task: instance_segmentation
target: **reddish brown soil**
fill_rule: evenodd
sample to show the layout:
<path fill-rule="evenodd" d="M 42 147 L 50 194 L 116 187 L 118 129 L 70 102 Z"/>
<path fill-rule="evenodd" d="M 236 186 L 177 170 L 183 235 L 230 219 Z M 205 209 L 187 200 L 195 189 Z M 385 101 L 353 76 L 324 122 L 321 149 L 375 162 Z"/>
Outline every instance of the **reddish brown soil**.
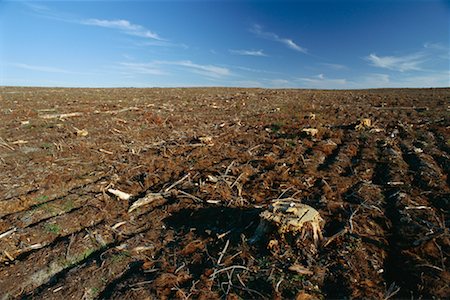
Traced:
<path fill-rule="evenodd" d="M 8 87 L 0 90 L 0 299 L 70 299 L 225 298 L 229 299 L 404 298 L 450 298 L 449 250 L 450 89 L 335 91 L 241 89 L 212 88 L 204 89 L 61 89 Z M 275 198 L 293 197 L 317 209 L 325 221 L 324 239 L 316 249 L 310 241 L 294 234 L 281 236 L 275 231 L 256 243 L 249 243 L 259 222 L 259 213 Z M 128 207 L 149 193 L 164 192 L 164 198 L 130 212 Z M 110 187 L 133 195 L 129 200 L 121 200 L 106 191 Z M 372 119 L 372 128 L 355 129 L 362 118 Z M 301 131 L 305 128 L 317 128 L 319 133 L 313 137 Z M 79 113 L 60 118 L 47 115 Z M 303 271 L 291 271 L 294 264 Z"/>

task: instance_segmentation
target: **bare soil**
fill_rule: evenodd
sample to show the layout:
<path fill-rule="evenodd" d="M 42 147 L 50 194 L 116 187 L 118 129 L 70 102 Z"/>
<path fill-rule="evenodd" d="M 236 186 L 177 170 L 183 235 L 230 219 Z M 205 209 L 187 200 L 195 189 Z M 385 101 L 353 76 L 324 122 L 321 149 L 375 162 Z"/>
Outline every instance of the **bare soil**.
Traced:
<path fill-rule="evenodd" d="M 415 298 L 450 298 L 449 252 L 450 150 L 450 89 L 400 89 L 348 91 L 285 90 L 218 88 L 178 89 L 65 89 L 2 87 L 0 95 L 0 299 L 204 299 L 225 298 L 230 299 Z M 295 198 L 317 209 L 324 220 L 323 239 L 316 248 L 309 235 L 280 234 L 275 229 L 254 244 L 250 242 L 260 221 L 259 215 L 274 198 Z M 130 205 L 159 192 L 156 200 L 130 211 Z M 108 192 L 112 188 L 132 195 L 127 201 Z M 359 126 L 364 118 L 372 120 L 370 126 Z M 303 129 L 317 129 L 312 135 Z"/>

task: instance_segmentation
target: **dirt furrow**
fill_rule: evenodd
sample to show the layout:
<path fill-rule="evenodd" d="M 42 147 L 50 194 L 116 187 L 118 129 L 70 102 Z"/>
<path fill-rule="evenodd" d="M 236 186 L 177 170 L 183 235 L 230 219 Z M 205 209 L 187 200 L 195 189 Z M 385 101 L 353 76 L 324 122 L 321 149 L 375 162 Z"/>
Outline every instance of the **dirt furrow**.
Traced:
<path fill-rule="evenodd" d="M 44 286 L 42 293 L 35 294 L 33 298 L 38 299 L 58 299 L 69 296 L 78 299 L 95 299 L 112 282 L 123 276 L 127 272 L 128 268 L 133 268 L 132 264 L 138 267 L 142 265 L 146 255 L 152 256 L 155 249 L 153 245 L 144 234 L 140 234 L 130 239 L 125 241 L 125 244 L 99 251 L 95 256 L 82 265 L 60 277 L 57 281 L 51 283 L 51 286 Z"/>
<path fill-rule="evenodd" d="M 415 185 L 423 189 L 425 193 L 429 194 L 428 197 L 435 207 L 442 209 L 447 212 L 450 211 L 450 190 L 446 180 L 446 176 L 431 156 L 424 153 L 416 148 L 410 146 L 405 143 L 402 143 L 401 147 L 405 161 L 408 163 L 410 171 L 413 173 L 414 181 Z"/>
<path fill-rule="evenodd" d="M 160 212 L 149 208 L 148 213 L 139 214 L 132 224 L 128 222 L 119 228 L 114 241 L 109 239 L 103 243 L 94 256 L 92 256 L 84 265 L 79 265 L 70 272 L 65 272 L 59 275 L 57 280 L 50 282 L 40 289 L 38 293 L 33 296 L 37 299 L 61 299 L 61 297 L 70 296 L 79 299 L 92 299 L 96 298 L 101 294 L 110 293 L 107 289 L 111 289 L 122 280 L 124 275 L 128 273 L 131 268 L 137 272 L 146 260 L 149 263 L 154 254 L 164 248 L 167 243 L 171 242 L 171 239 L 164 239 L 164 225 Z M 169 210 L 177 209 L 178 204 L 174 204 Z M 104 236 L 106 234 L 96 233 L 98 235 Z M 74 282 L 78 283 L 75 285 L 71 284 Z M 80 285 L 84 289 L 79 289 Z"/>
<path fill-rule="evenodd" d="M 338 177 L 330 175 L 330 186 L 339 194 L 332 197 L 327 196 L 327 208 L 333 214 L 325 214 L 328 223 L 325 228 L 330 241 L 325 241 L 325 247 L 322 251 L 327 260 L 333 261 L 325 278 L 323 289 L 329 298 L 351 297 L 356 298 L 366 297 L 371 298 L 382 298 L 386 290 L 384 279 L 384 265 L 387 255 L 387 232 L 390 222 L 385 216 L 384 205 L 384 199 L 381 188 L 368 179 L 361 179 L 356 171 L 349 177 Z M 371 142 L 365 144 L 359 152 L 366 158 L 351 165 L 354 170 L 363 170 L 367 176 L 366 170 L 373 170 L 375 165 L 375 154 L 373 150 L 375 143 L 375 137 L 371 137 Z M 324 191 L 329 193 L 329 188 Z M 346 184 L 344 179 L 348 179 Z"/>
<path fill-rule="evenodd" d="M 0 272 L 0 289 L 3 293 L 2 298 L 4 300 L 17 298 L 31 293 L 36 289 L 59 276 L 59 274 L 79 265 L 93 254 L 114 241 L 113 233 L 110 227 L 104 224 L 98 224 L 91 227 L 86 227 L 78 232 L 56 242 L 49 247 L 42 248 L 30 254 L 26 260 L 13 262 L 6 268 Z"/>
<path fill-rule="evenodd" d="M 153 218 L 145 213 L 154 210 L 155 206 L 147 206 L 137 210 L 125 218 L 126 221 L 117 222 L 122 224 L 117 228 L 99 221 L 96 225 L 81 228 L 78 232 L 59 237 L 54 244 L 48 244 L 52 247 L 43 247 L 28 255 L 26 260 L 12 262 L 7 270 L 6 279 L 0 282 L 0 290 L 4 290 L 6 294 L 3 299 L 10 299 L 14 295 L 27 294 L 32 293 L 36 289 L 43 290 L 42 285 L 46 286 L 53 291 L 58 288 L 56 279 L 65 277 L 68 271 L 73 268 L 77 269 L 81 265 L 87 260 L 91 263 L 92 259 L 92 254 L 98 256 L 105 252 L 114 251 L 121 257 L 130 257 L 127 253 L 128 249 L 114 250 L 113 246 L 119 246 L 120 243 L 127 243 L 130 238 L 134 240 L 140 240 L 141 236 L 140 233 L 148 231 L 156 226 L 153 222 L 160 222 L 160 218 Z M 19 286 L 11 282 L 22 282 Z M 52 255 L 47 255 L 50 250 Z"/>
<path fill-rule="evenodd" d="M 0 231 L 4 232 L 13 228 L 17 229 L 24 228 L 62 214 L 68 213 L 74 210 L 79 209 L 95 197 L 92 195 L 86 195 L 72 194 L 65 197 L 59 198 L 53 201 L 37 205 L 31 208 L 30 210 L 8 215 L 0 219 Z"/>
<path fill-rule="evenodd" d="M 442 249 L 446 249 L 449 245 L 449 241 L 445 234 L 445 226 L 441 220 L 441 215 L 431 206 L 427 198 L 414 190 L 411 185 L 413 181 L 409 179 L 408 170 L 409 166 L 402 158 L 401 148 L 392 144 L 383 144 L 380 149 L 381 164 L 379 170 L 378 179 L 383 186 L 386 203 L 387 214 L 392 222 L 392 234 L 389 240 L 390 253 L 385 266 L 387 283 L 398 285 L 399 291 L 398 296 L 403 297 L 418 294 L 428 297 L 442 297 L 448 289 L 448 284 L 442 284 L 448 275 L 442 257 Z M 426 264 L 425 261 L 430 261 L 434 264 Z"/>
<path fill-rule="evenodd" d="M 99 208 L 94 207 L 90 205 L 74 211 L 70 213 L 55 217 L 46 221 L 24 229 L 20 229 L 6 237 L 2 238 L 2 242 L 0 250 L 1 253 L 0 262 L 3 263 L 16 259 L 34 250 L 42 248 L 50 244 L 58 238 L 68 236 L 85 228 L 99 223 L 104 220 L 105 216 Z"/>
<path fill-rule="evenodd" d="M 11 214 L 23 211 L 28 210 L 34 206 L 42 205 L 60 198 L 66 197 L 70 194 L 77 194 L 82 193 L 85 188 L 89 189 L 89 186 L 93 186 L 97 183 L 107 178 L 109 178 L 102 173 L 77 181 L 72 181 L 65 185 L 47 190 L 40 190 L 25 196 L 0 202 L 0 219 Z M 95 192 L 101 191 L 99 190 Z"/>
<path fill-rule="evenodd" d="M 20 193 L 15 189 L 8 191 L 10 194 L 12 190 L 17 192 L 8 196 L 0 197 L 0 204 L 1 206 L 3 201 L 10 201 L 16 198 L 22 199 L 43 197 L 54 198 L 61 197 L 69 194 L 72 190 L 84 187 L 85 186 L 99 181 L 105 178 L 104 172 L 100 171 L 92 170 L 94 171 L 85 172 L 82 174 L 72 174 L 73 178 L 66 182 L 60 182 L 59 186 L 52 187 L 49 189 L 40 189 L 39 186 Z"/>

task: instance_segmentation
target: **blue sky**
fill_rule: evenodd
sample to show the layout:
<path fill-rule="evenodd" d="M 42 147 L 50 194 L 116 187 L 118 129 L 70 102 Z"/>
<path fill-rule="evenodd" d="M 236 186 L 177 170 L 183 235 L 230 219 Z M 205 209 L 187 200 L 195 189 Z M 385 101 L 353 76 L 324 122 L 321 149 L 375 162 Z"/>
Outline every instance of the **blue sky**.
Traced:
<path fill-rule="evenodd" d="M 389 87 L 425 87 L 450 86 L 449 38 L 450 34 L 450 1 L 429 0 L 327 1 L 236 1 L 231 0 L 189 1 L 179 1 L 0 1 L 0 85 L 90 87 L 154 87 L 201 86 L 274 87 L 343 89 Z"/>

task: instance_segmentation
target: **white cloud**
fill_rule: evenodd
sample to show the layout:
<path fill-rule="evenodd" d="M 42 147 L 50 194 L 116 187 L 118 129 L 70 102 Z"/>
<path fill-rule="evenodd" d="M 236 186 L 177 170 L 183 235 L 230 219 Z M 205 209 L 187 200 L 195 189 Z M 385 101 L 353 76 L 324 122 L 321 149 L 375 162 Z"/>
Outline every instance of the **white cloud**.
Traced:
<path fill-rule="evenodd" d="M 289 81 L 285 79 L 273 79 L 269 81 L 270 86 L 273 87 L 277 88 L 278 87 L 286 87 L 291 85 L 290 81 Z"/>
<path fill-rule="evenodd" d="M 376 73 L 370 73 L 368 74 L 361 74 L 357 79 L 353 80 L 348 83 L 348 88 L 383 88 L 390 87 L 391 85 L 391 80 L 389 75 L 388 74 Z"/>
<path fill-rule="evenodd" d="M 433 74 L 429 74 L 416 76 L 410 76 L 402 79 L 398 81 L 398 86 L 413 87 L 450 87 L 450 71 L 442 72 Z"/>
<path fill-rule="evenodd" d="M 344 88 L 347 83 L 348 83 L 346 79 L 336 78 L 335 79 L 331 78 L 326 78 L 323 74 L 319 74 L 311 77 L 307 77 L 297 78 L 297 81 L 303 82 L 307 86 L 319 88 L 325 88 L 325 89 L 338 87 L 339 88 Z"/>
<path fill-rule="evenodd" d="M 123 62 L 119 64 L 128 72 L 141 74 L 156 75 L 165 75 L 168 74 L 156 66 L 155 65 L 154 63 L 133 63 Z"/>
<path fill-rule="evenodd" d="M 112 20 L 90 19 L 82 20 L 80 23 L 85 25 L 96 26 L 105 28 L 116 29 L 129 35 L 131 35 L 161 41 L 165 41 L 158 34 L 153 32 L 149 30 L 143 26 L 135 24 L 133 24 L 127 20 L 120 19 L 118 20 Z"/>
<path fill-rule="evenodd" d="M 230 67 L 244 71 L 249 72 L 257 73 L 270 74 L 282 74 L 281 72 L 271 71 L 260 69 L 250 68 L 242 66 L 230 66 Z"/>
<path fill-rule="evenodd" d="M 254 24 L 250 29 L 250 33 L 251 32 L 262 38 L 278 42 L 283 44 L 287 47 L 293 50 L 304 53 L 307 53 L 307 49 L 302 47 L 294 42 L 292 39 L 288 38 L 283 38 L 276 34 L 275 33 L 263 31 L 262 27 L 258 24 Z"/>
<path fill-rule="evenodd" d="M 427 49 L 440 50 L 448 51 L 449 49 L 449 48 L 440 43 L 434 43 L 426 42 L 428 43 L 424 43 L 423 47 Z"/>
<path fill-rule="evenodd" d="M 156 64 L 174 65 L 186 68 L 191 71 L 195 73 L 203 75 L 209 77 L 218 78 L 231 75 L 231 71 L 228 68 L 211 65 L 203 65 L 194 63 L 188 60 L 184 61 L 155 61 Z"/>
<path fill-rule="evenodd" d="M 348 69 L 348 67 L 344 65 L 340 64 L 330 63 L 320 63 L 320 65 L 322 65 L 331 69 L 336 70 L 343 70 Z"/>
<path fill-rule="evenodd" d="M 236 81 L 232 82 L 233 87 L 234 86 L 243 87 L 249 87 L 247 88 L 256 87 L 262 87 L 263 85 L 262 83 L 258 81 L 248 80 L 243 80 L 239 81 Z"/>
<path fill-rule="evenodd" d="M 450 87 L 450 71 L 446 71 L 442 72 L 435 72 L 412 76 L 405 73 L 403 73 L 392 75 L 376 73 L 364 74 L 360 76 L 356 79 L 348 83 L 348 88 L 410 88 L 433 87 Z"/>
<path fill-rule="evenodd" d="M 230 50 L 229 49 L 230 53 L 239 55 L 256 56 L 268 56 L 262 51 L 264 50 Z"/>
<path fill-rule="evenodd" d="M 419 53 L 405 56 L 378 56 L 372 53 L 366 58 L 373 66 L 401 72 L 408 71 L 421 70 L 420 64 L 424 63 L 424 55 Z"/>

